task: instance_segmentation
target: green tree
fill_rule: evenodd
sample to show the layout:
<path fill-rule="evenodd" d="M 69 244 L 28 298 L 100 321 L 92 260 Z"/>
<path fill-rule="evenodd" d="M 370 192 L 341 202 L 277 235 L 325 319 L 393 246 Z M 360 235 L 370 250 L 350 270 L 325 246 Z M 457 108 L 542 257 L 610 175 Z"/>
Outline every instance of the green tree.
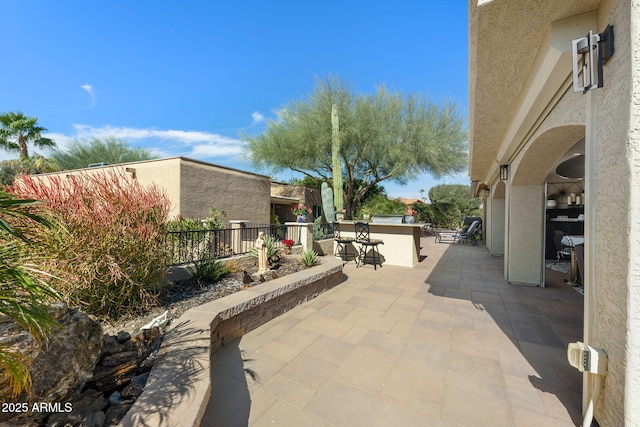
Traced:
<path fill-rule="evenodd" d="M 57 163 L 54 159 L 45 157 L 38 154 L 35 154 L 25 159 L 14 159 L 2 161 L 0 163 L 0 184 L 7 185 L 11 185 L 18 174 L 38 174 L 42 173 L 55 172 L 59 170 Z"/>
<path fill-rule="evenodd" d="M 45 301 L 49 298 L 59 298 L 55 291 L 45 282 L 46 276 L 37 266 L 37 254 L 42 244 L 38 239 L 38 227 L 53 228 L 52 224 L 44 218 L 28 210 L 38 202 L 31 200 L 17 199 L 0 190 L 0 315 L 6 316 L 18 324 L 38 341 L 46 341 L 48 333 L 55 324 L 46 308 Z M 8 387 L 15 396 L 30 386 L 29 361 L 18 352 L 0 344 L 0 374 L 2 387 Z"/>
<path fill-rule="evenodd" d="M 322 183 L 323 182 L 319 179 L 314 177 L 309 176 L 305 176 L 302 178 L 293 178 L 289 180 L 289 184 L 292 185 L 302 185 L 314 188 L 320 188 Z"/>
<path fill-rule="evenodd" d="M 403 202 L 394 199 L 390 199 L 384 194 L 376 194 L 376 195 L 367 200 L 367 202 L 361 205 L 362 210 L 366 209 L 368 211 L 374 214 L 393 214 L 404 215 L 406 212 L 406 206 Z"/>
<path fill-rule="evenodd" d="M 63 151 L 59 150 L 55 151 L 52 156 L 62 170 L 68 170 L 86 168 L 89 164 L 96 163 L 105 162 L 109 164 L 115 164 L 153 159 L 155 158 L 148 149 L 130 147 L 128 143 L 114 137 L 107 137 L 103 139 L 95 138 L 88 140 L 79 140 L 73 141 L 67 149 Z"/>
<path fill-rule="evenodd" d="M 462 215 L 470 216 L 478 214 L 482 199 L 471 197 L 470 192 L 470 186 L 458 184 L 441 184 L 431 188 L 428 193 L 430 201 L 434 204 L 445 203 L 451 203 L 457 206 Z"/>
<path fill-rule="evenodd" d="M 11 112 L 0 115 L 0 147 L 9 152 L 18 152 L 21 160 L 25 160 L 29 158 L 28 145 L 30 143 L 40 148 L 52 148 L 56 146 L 55 142 L 48 138 L 41 136 L 47 129 L 37 125 L 37 117 L 26 117 L 23 113 L 19 112 Z"/>
<path fill-rule="evenodd" d="M 447 101 L 441 105 L 426 101 L 418 95 L 403 95 L 380 86 L 374 94 L 353 94 L 351 88 L 339 79 L 331 76 L 325 79 L 318 79 L 315 89 L 306 99 L 292 101 L 281 109 L 276 120 L 269 120 L 265 131 L 257 136 L 245 136 L 251 158 L 255 166 L 270 169 L 275 172 L 287 169 L 328 182 L 332 181 L 332 137 L 331 110 L 335 103 L 340 120 L 340 156 L 343 166 L 346 215 L 350 217 L 368 191 L 382 181 L 389 180 L 399 183 L 405 183 L 425 171 L 437 177 L 465 169 L 467 162 L 464 120 L 453 103 Z"/>

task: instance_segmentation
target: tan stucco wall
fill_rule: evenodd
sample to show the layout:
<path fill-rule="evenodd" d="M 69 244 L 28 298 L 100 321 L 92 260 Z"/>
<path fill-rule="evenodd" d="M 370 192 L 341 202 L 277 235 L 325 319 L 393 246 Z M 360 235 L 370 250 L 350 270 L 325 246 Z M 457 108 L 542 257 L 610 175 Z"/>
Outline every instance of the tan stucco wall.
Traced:
<path fill-rule="evenodd" d="M 155 185 L 164 191 L 171 203 L 170 217 L 177 216 L 180 212 L 181 208 L 180 203 L 180 158 L 168 158 L 142 162 L 99 168 L 95 169 L 96 172 L 103 170 L 117 170 L 124 171 L 128 168 L 135 169 L 135 176 L 139 183 L 146 187 Z M 84 169 L 81 172 L 89 172 L 94 171 L 94 169 Z"/>
<path fill-rule="evenodd" d="M 186 159 L 181 159 L 180 180 L 181 180 L 180 209 L 181 214 L 187 217 L 206 218 L 211 207 L 227 212 L 226 221 L 235 220 L 246 220 L 257 223 L 269 223 L 270 197 L 270 181 L 268 177 L 191 161 Z"/>
<path fill-rule="evenodd" d="M 604 380 L 604 392 L 596 408 L 596 418 L 602 426 L 640 425 L 640 256 L 640 191 L 640 89 L 640 33 L 637 28 L 640 23 L 640 5 L 632 8 L 628 1 L 610 1 L 601 3 L 598 13 L 598 32 L 611 23 L 615 26 L 615 54 L 604 69 L 605 87 L 597 90 L 591 95 L 576 94 L 569 89 L 532 135 L 531 142 L 521 153 L 513 164 L 515 184 L 530 184 L 537 182 L 559 152 L 573 144 L 584 131 L 580 129 L 585 123 L 588 95 L 595 99 L 595 169 L 593 174 L 585 178 L 594 189 L 593 198 L 587 202 L 593 207 L 593 235 L 592 239 L 594 298 L 593 312 L 585 332 L 591 334 L 585 338 L 592 346 L 605 349 L 609 358 L 609 371 Z M 512 202 L 510 216 L 526 211 Z M 512 262 L 517 256 L 517 248 L 511 248 L 509 257 Z M 513 268 L 519 261 L 510 263 L 510 279 L 515 281 Z M 519 238 L 511 236 L 510 246 Z M 526 274 L 534 276 L 536 272 L 532 270 Z M 514 231 L 512 219 L 510 233 Z M 637 42 L 631 47 L 630 40 Z M 587 308 L 586 317 L 591 311 Z"/>
<path fill-rule="evenodd" d="M 640 4 L 636 1 L 630 15 L 631 24 L 630 39 L 635 41 L 631 51 L 631 62 L 629 82 L 633 82 L 630 90 L 631 98 L 629 103 L 630 109 L 630 129 L 627 149 L 629 154 L 630 169 L 628 222 L 629 226 L 629 249 L 627 255 L 629 262 L 628 297 L 627 305 L 629 330 L 627 336 L 627 345 L 628 351 L 626 365 L 625 408 L 625 425 L 640 425 L 640 351 L 640 255 L 640 200 L 640 154 L 639 150 L 640 144 L 640 42 Z"/>
<path fill-rule="evenodd" d="M 629 1 L 610 1 L 601 3 L 599 14 L 599 31 L 610 23 L 615 25 L 615 54 L 605 66 L 605 87 L 597 92 L 596 99 L 597 110 L 595 176 L 596 193 L 594 277 L 596 288 L 591 344 L 605 349 L 609 357 L 609 373 L 605 378 L 603 399 L 596 411 L 596 417 L 602 426 L 640 425 L 640 264 L 638 246 L 640 239 L 640 196 L 639 192 L 640 156 L 638 152 L 640 133 L 640 33 L 637 28 L 640 23 L 640 4 L 631 5 Z"/>

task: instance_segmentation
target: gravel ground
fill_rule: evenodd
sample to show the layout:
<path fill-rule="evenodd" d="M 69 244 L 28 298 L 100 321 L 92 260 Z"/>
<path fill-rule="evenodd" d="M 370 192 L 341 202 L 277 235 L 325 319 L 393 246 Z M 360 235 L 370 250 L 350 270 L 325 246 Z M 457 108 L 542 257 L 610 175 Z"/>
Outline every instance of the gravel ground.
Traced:
<path fill-rule="evenodd" d="M 257 286 L 261 284 L 255 269 L 246 271 L 256 279 L 251 285 L 244 285 L 243 280 L 243 272 L 241 271 L 231 274 L 214 283 L 200 282 L 192 279 L 175 283 L 161 299 L 159 306 L 143 314 L 133 317 L 124 318 L 113 324 L 103 323 L 104 334 L 115 335 L 121 331 L 133 333 L 156 317 L 168 310 L 169 318 L 175 320 L 186 311 L 192 308 L 239 291 L 246 286 Z M 289 256 L 282 259 L 272 266 L 272 270 L 278 278 L 306 268 L 299 263 L 297 257 Z M 265 280 L 272 280 L 273 275 L 269 273 L 264 276 Z"/>

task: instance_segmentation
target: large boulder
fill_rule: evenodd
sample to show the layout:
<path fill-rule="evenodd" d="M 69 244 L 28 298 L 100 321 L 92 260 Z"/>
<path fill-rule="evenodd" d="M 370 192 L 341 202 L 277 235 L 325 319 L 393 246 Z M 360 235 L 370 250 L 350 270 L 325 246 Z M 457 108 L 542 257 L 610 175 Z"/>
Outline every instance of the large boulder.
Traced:
<path fill-rule="evenodd" d="M 14 323 L 5 321 L 0 324 L 0 336 L 3 342 L 18 350 L 32 362 L 31 369 L 32 387 L 29 393 L 15 398 L 9 395 L 0 393 L 0 402 L 60 402 L 72 393 L 80 390 L 92 375 L 101 353 L 103 341 L 103 333 L 100 323 L 79 310 L 60 304 L 56 304 L 50 308 L 51 315 L 60 326 L 53 331 L 47 344 L 41 345 Z"/>

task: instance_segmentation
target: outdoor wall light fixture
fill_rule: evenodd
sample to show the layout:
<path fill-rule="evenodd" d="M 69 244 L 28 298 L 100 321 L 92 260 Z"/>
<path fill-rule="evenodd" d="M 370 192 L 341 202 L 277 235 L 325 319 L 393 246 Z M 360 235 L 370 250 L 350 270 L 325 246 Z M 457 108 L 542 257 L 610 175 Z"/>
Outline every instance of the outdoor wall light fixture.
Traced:
<path fill-rule="evenodd" d="M 490 195 L 490 191 L 489 189 L 485 189 L 484 188 L 482 197 L 484 198 L 488 198 Z"/>
<path fill-rule="evenodd" d="M 603 66 L 614 53 L 614 39 L 613 26 L 609 24 L 601 34 L 593 34 L 591 30 L 586 36 L 578 39 L 572 40 L 572 60 L 573 68 L 572 72 L 573 82 L 573 91 L 586 93 L 592 88 L 599 88 L 603 87 Z"/>
<path fill-rule="evenodd" d="M 506 164 L 502 165 L 500 165 L 500 173 L 499 177 L 501 181 L 508 181 L 509 177 L 509 166 Z"/>

